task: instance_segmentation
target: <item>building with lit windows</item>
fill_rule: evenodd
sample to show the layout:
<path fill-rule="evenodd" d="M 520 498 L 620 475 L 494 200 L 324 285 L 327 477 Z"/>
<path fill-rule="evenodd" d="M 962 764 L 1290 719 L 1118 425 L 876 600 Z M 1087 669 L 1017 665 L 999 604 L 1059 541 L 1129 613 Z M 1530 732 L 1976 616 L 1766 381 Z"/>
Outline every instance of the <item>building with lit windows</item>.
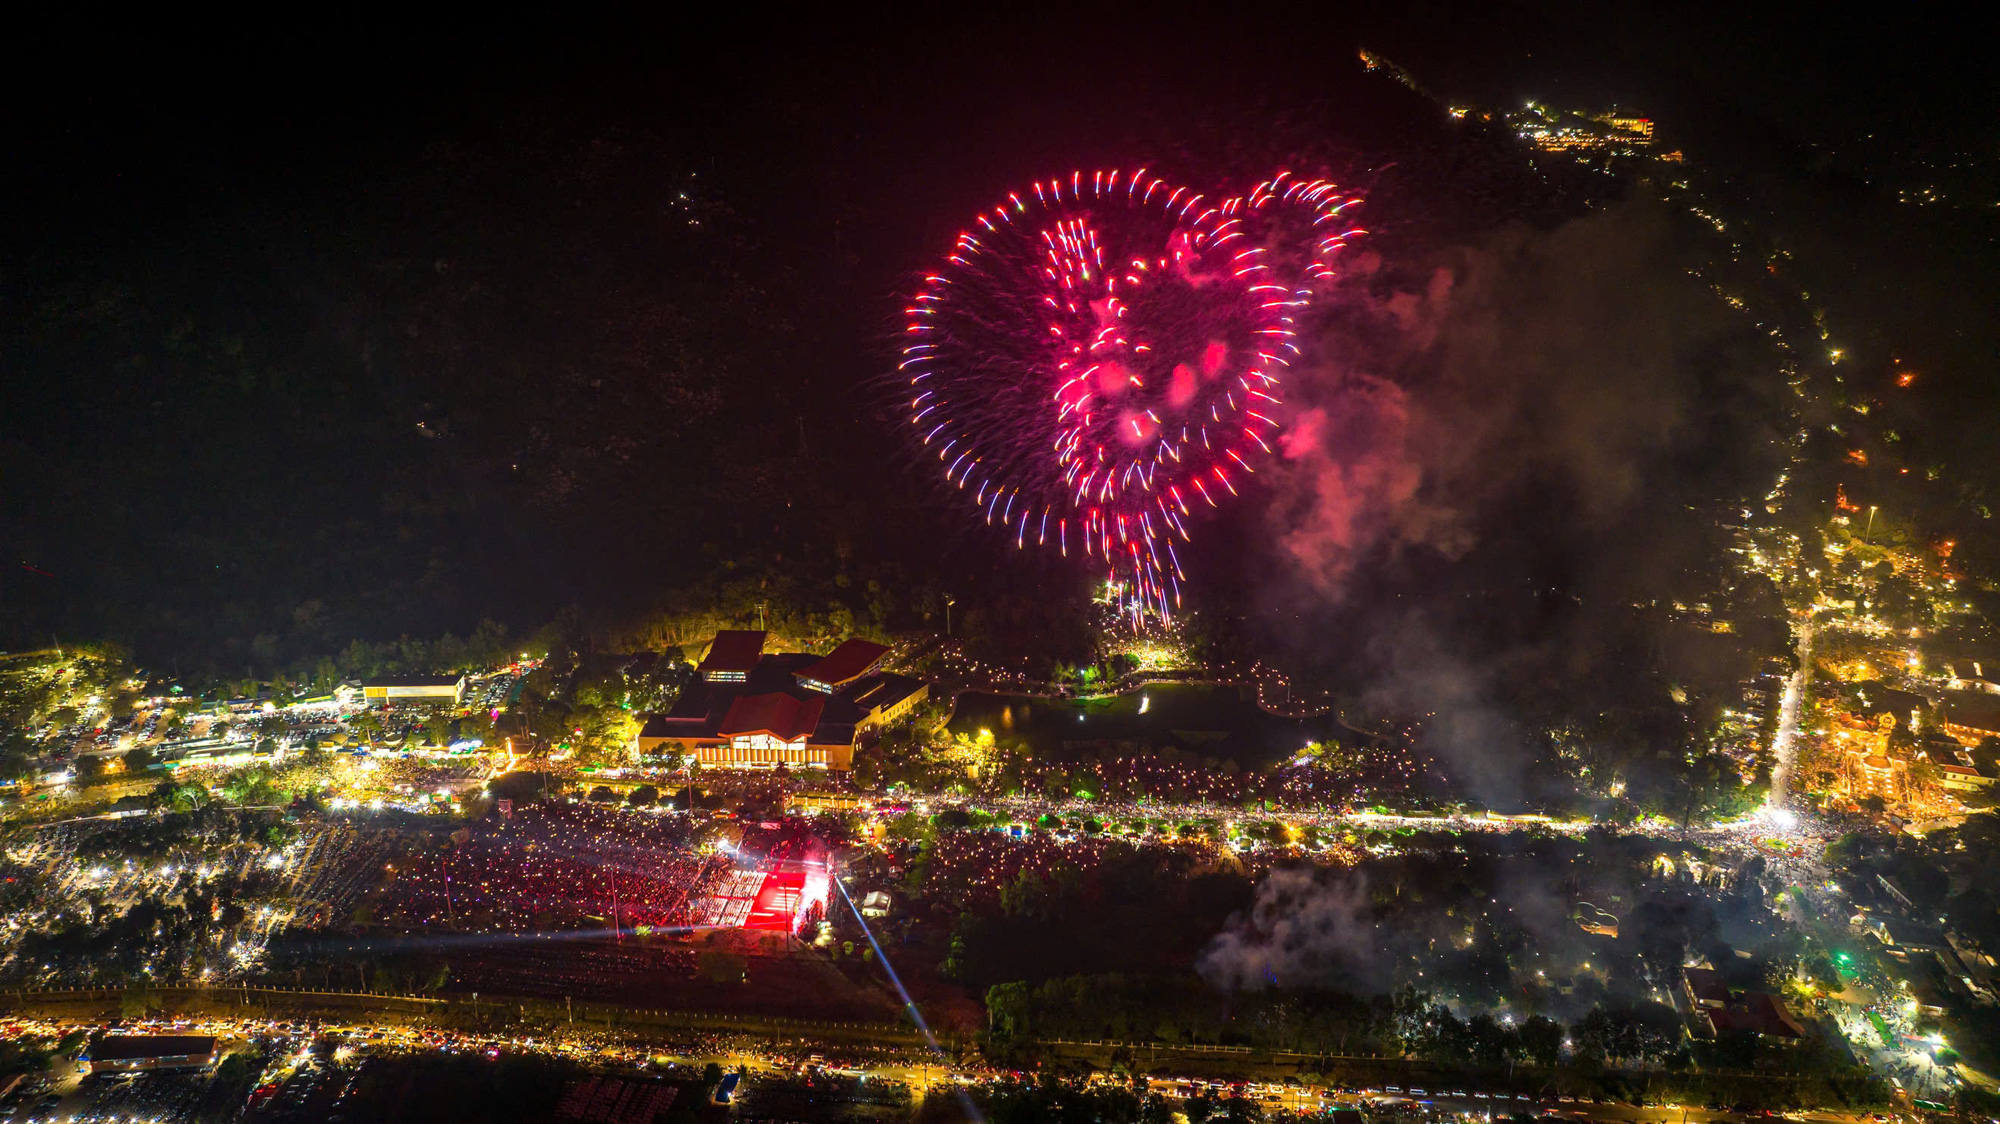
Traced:
<path fill-rule="evenodd" d="M 762 657 L 762 650 L 768 634 L 761 630 L 723 630 L 716 634 L 697 670 L 702 680 L 710 682 L 745 682 Z"/>
<path fill-rule="evenodd" d="M 1637 145 L 1650 145 L 1653 139 L 1654 124 L 1650 119 L 1639 117 L 1630 117 L 1607 114 L 1594 119 L 1607 127 L 1615 139 L 1624 140 Z"/>
<path fill-rule="evenodd" d="M 862 711 L 857 724 L 863 729 L 886 724 L 904 716 L 929 697 L 929 684 L 922 680 L 894 673 L 879 673 L 856 680 L 841 692 L 841 697 Z"/>
<path fill-rule="evenodd" d="M 703 766 L 748 769 L 822 769 L 842 772 L 850 768 L 858 736 L 907 713 L 928 696 L 929 685 L 920 679 L 875 670 L 889 651 L 885 646 L 851 638 L 827 655 L 763 652 L 764 632 L 724 632 L 718 634 L 699 667 L 700 677 L 685 687 L 669 711 L 646 716 L 634 745 L 641 757 L 676 751 L 691 756 Z"/>
<path fill-rule="evenodd" d="M 2000 737 L 2000 697 L 1981 691 L 1957 691 L 1944 695 L 1941 708 L 1944 730 L 1966 746 L 1975 746 L 1988 737 Z"/>
<path fill-rule="evenodd" d="M 864 676 L 881 662 L 890 651 L 887 646 L 856 638 L 850 638 L 825 657 L 797 671 L 798 683 L 807 689 L 830 695 Z"/>
<path fill-rule="evenodd" d="M 462 701 L 466 687 L 466 676 L 459 675 L 404 675 L 383 677 L 367 680 L 362 685 L 362 697 L 368 705 L 381 705 L 387 703 L 431 703 L 457 705 Z"/>

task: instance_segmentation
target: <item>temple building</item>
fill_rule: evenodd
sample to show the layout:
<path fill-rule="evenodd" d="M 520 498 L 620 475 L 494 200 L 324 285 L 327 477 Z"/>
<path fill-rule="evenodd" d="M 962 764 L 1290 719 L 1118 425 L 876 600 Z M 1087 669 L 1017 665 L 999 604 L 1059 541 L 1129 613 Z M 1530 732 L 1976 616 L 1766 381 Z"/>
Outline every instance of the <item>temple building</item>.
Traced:
<path fill-rule="evenodd" d="M 709 682 L 745 682 L 760 660 L 767 633 L 760 630 L 724 630 L 717 633 L 697 669 L 701 680 Z"/>
<path fill-rule="evenodd" d="M 825 657 L 800 669 L 797 674 L 799 684 L 808 689 L 829 695 L 861 678 L 881 662 L 889 651 L 889 647 L 857 638 L 850 638 Z"/>
<path fill-rule="evenodd" d="M 857 737 L 906 713 L 928 696 L 929 685 L 922 680 L 876 670 L 890 649 L 862 639 L 848 639 L 825 657 L 806 653 L 764 653 L 765 632 L 756 631 L 720 631 L 698 667 L 699 677 L 685 688 L 668 712 L 648 715 L 634 743 L 641 757 L 679 750 L 709 768 L 850 770 Z"/>

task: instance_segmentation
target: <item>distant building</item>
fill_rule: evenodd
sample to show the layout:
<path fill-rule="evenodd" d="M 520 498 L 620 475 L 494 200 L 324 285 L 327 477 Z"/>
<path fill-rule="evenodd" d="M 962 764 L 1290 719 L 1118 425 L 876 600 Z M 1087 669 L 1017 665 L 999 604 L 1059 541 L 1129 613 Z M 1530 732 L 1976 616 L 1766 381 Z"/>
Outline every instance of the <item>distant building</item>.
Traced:
<path fill-rule="evenodd" d="M 1583 114 L 1556 110 L 1530 102 L 1524 111 L 1508 114 L 1507 119 L 1523 139 L 1547 152 L 1628 152 L 1651 147 L 1654 141 L 1654 124 L 1650 119 L 1613 113 Z"/>
<path fill-rule="evenodd" d="M 1683 985 L 1697 1030 L 1713 1035 L 1745 1032 L 1781 1038 L 1800 1038 L 1805 1036 L 1805 1029 L 1790 1013 L 1778 997 L 1766 993 L 1748 992 L 1732 993 L 1720 973 L 1708 968 L 1691 967 L 1683 969 Z"/>
<path fill-rule="evenodd" d="M 1926 980 L 1919 979 L 1912 982 L 1910 988 L 1911 997 L 1917 1005 L 1919 1014 L 1929 1018 L 1941 1018 L 1947 1009 L 1943 998 L 1935 987 Z"/>
<path fill-rule="evenodd" d="M 361 695 L 370 706 L 394 702 L 418 702 L 459 704 L 463 699 L 467 681 L 465 675 L 407 675 L 380 677 L 363 681 Z"/>
<path fill-rule="evenodd" d="M 1877 873 L 1876 878 L 1878 885 L 1905 909 L 1914 909 L 1913 903 L 1899 883 L 1893 876 Z"/>
<path fill-rule="evenodd" d="M 795 676 L 802 687 L 825 694 L 832 694 L 838 689 L 861 678 L 883 660 L 890 650 L 887 646 L 852 637 L 845 641 L 827 656 L 799 670 Z"/>
<path fill-rule="evenodd" d="M 871 800 L 857 793 L 813 792 L 798 792 L 792 794 L 788 803 L 789 809 L 805 814 L 818 814 L 829 811 L 840 812 L 859 810 Z"/>
<path fill-rule="evenodd" d="M 1949 947 L 1944 932 L 1936 926 L 1897 919 L 1883 919 L 1875 928 L 1878 937 L 1885 946 L 1907 952 L 1936 952 Z"/>
<path fill-rule="evenodd" d="M 1691 967 L 1683 970 L 1685 988 L 1691 1008 L 1720 1010 L 1726 1008 L 1730 1001 L 1730 993 L 1720 974 L 1712 969 Z"/>
<path fill-rule="evenodd" d="M 1899 782 L 1907 780 L 1908 760 L 1889 756 L 1889 742 L 1898 721 L 1894 714 L 1885 713 L 1877 716 L 1873 723 L 1847 722 L 1837 735 L 1838 742 L 1845 749 L 1848 794 L 1858 799 L 1872 795 L 1890 800 L 1898 789 Z"/>
<path fill-rule="evenodd" d="M 1982 773 L 1974 765 L 1954 761 L 1949 763 L 1941 762 L 1936 764 L 1938 785 L 1948 790 L 1970 793 L 1984 791 L 1993 785 L 1995 778 Z"/>
<path fill-rule="evenodd" d="M 1779 998 L 1767 993 L 1738 993 L 1728 1007 L 1721 1010 L 1705 1009 L 1704 1013 L 1713 1033 L 1718 1035 L 1745 1032 L 1771 1037 L 1796 1039 L 1806 1037 L 1805 1027 L 1793 1017 Z"/>
<path fill-rule="evenodd" d="M 805 699 L 784 690 L 756 691 L 747 684 L 716 684 L 698 681 L 686 687 L 670 712 L 648 716 L 637 736 L 635 748 L 642 756 L 673 750 L 688 754 L 707 767 L 774 769 L 780 765 L 793 769 L 819 768 L 843 771 L 851 768 L 855 734 L 855 724 L 836 720 L 844 715 L 827 697 L 815 694 Z"/>
<path fill-rule="evenodd" d="M 765 632 L 719 632 L 700 666 L 701 677 L 683 689 L 670 711 L 647 716 L 634 744 L 641 756 L 677 749 L 705 766 L 752 769 L 850 769 L 857 734 L 903 715 L 928 696 L 929 685 L 922 680 L 874 670 L 889 649 L 861 639 L 846 641 L 827 656 L 763 652 Z"/>
<path fill-rule="evenodd" d="M 1985 692 L 1991 694 L 2000 694 L 2000 664 L 1989 675 L 1981 660 L 1960 658 L 1949 661 L 1950 676 L 1946 686 L 1950 689 Z"/>
<path fill-rule="evenodd" d="M 2000 697 L 1980 691 L 1960 691 L 1945 696 L 1942 707 L 1944 729 L 1966 745 L 1975 745 L 1988 736 L 2000 736 Z"/>
<path fill-rule="evenodd" d="M 766 761 L 796 765 L 812 764 L 809 742 L 819 726 L 826 702 L 819 698 L 800 699 L 783 692 L 738 696 L 731 700 L 716 730 L 726 744 L 718 748 L 716 764 L 752 764 Z"/>
<path fill-rule="evenodd" d="M 701 680 L 709 682 L 745 682 L 762 657 L 762 649 L 769 633 L 761 630 L 723 630 L 717 632 L 697 670 Z"/>
<path fill-rule="evenodd" d="M 1650 145 L 1653 139 L 1654 123 L 1646 118 L 1605 114 L 1594 119 L 1609 129 L 1613 137 L 1637 145 Z"/>
<path fill-rule="evenodd" d="M 857 726 L 864 729 L 885 724 L 903 716 L 929 697 L 930 683 L 908 676 L 891 673 L 880 673 L 853 682 L 841 695 L 861 711 Z"/>
<path fill-rule="evenodd" d="M 216 1039 L 211 1036 L 149 1036 L 113 1036 L 102 1038 L 89 1047 L 88 1056 L 92 1073 L 123 1072 L 143 1070 L 205 1067 L 214 1061 Z"/>

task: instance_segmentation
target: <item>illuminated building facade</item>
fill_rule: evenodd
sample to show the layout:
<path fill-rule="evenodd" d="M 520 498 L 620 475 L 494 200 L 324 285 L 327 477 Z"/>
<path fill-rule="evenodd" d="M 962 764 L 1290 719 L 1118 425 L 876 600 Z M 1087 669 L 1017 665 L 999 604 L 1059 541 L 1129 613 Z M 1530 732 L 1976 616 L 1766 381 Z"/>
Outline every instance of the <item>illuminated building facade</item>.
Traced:
<path fill-rule="evenodd" d="M 890 650 L 887 646 L 852 637 L 845 641 L 827 656 L 799 670 L 796 674 L 797 682 L 806 689 L 829 695 L 859 679 L 882 662 Z"/>
<path fill-rule="evenodd" d="M 875 670 L 889 651 L 886 646 L 852 638 L 824 657 L 806 653 L 764 653 L 764 632 L 721 632 L 711 644 L 697 680 L 685 687 L 669 711 L 647 716 L 634 744 L 641 757 L 673 751 L 687 754 L 704 766 L 735 769 L 850 770 L 857 737 L 870 729 L 903 715 L 928 696 L 929 685 L 921 680 Z"/>
<path fill-rule="evenodd" d="M 362 683 L 362 696 L 369 705 L 404 702 L 421 702 L 456 705 L 463 701 L 467 678 L 462 675 L 410 676 L 405 675 L 371 679 Z"/>

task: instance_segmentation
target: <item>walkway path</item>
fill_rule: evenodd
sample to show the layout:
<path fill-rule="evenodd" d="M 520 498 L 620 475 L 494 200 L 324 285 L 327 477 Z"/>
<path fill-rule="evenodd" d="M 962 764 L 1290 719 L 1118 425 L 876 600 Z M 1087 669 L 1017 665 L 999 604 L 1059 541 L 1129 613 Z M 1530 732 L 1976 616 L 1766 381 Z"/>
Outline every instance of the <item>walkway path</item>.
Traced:
<path fill-rule="evenodd" d="M 1813 634 L 1812 623 L 1808 620 L 1800 626 L 1797 650 L 1798 668 L 1788 680 L 1782 697 L 1779 726 L 1772 742 L 1773 769 L 1771 783 L 1767 796 L 1767 807 L 1782 808 L 1788 803 L 1789 791 L 1797 757 L 1798 724 L 1805 694 L 1810 685 L 1812 663 L 1811 652 Z"/>

